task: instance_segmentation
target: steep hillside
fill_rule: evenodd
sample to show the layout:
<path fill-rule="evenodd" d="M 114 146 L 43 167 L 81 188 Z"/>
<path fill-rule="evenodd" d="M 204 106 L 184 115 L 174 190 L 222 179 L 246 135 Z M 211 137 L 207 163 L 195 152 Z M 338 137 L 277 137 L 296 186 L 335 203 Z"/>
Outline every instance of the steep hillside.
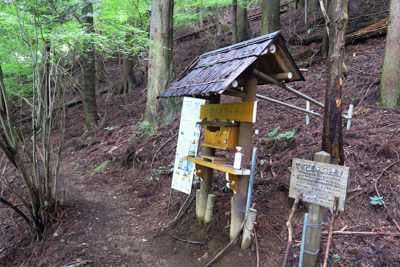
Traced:
<path fill-rule="evenodd" d="M 52 227 L 47 229 L 45 239 L 38 244 L 26 238 L 24 224 L 11 210 L 0 208 L 1 226 L 0 266 L 65 266 L 69 263 L 80 263 L 91 261 L 89 266 L 201 266 L 229 243 L 230 202 L 233 192 L 225 189 L 224 174 L 215 172 L 213 192 L 216 196 L 213 222 L 208 229 L 196 226 L 194 199 L 173 190 L 168 213 L 171 179 L 171 168 L 174 158 L 180 119 L 180 113 L 168 124 L 160 126 L 151 137 L 140 125 L 145 110 L 146 98 L 145 72 L 137 71 L 138 78 L 145 82 L 126 97 L 110 94 L 99 95 L 97 99 L 102 121 L 96 130 L 85 133 L 83 107 L 79 105 L 68 108 L 65 137 L 66 147 L 61 188 L 67 204 L 62 208 Z M 359 234 L 334 235 L 330 253 L 336 257 L 330 259 L 328 266 L 398 266 L 400 261 L 399 227 L 400 133 L 400 108 L 380 107 L 377 99 L 385 47 L 384 37 L 361 40 L 346 46 L 345 63 L 350 71 L 343 84 L 343 107 L 354 104 L 355 110 L 352 127 L 344 132 L 346 163 L 350 168 L 350 177 L 345 211 L 340 213 L 335 229 L 356 232 L 374 232 L 382 234 L 369 235 Z M 258 106 L 256 127 L 260 133 L 254 136 L 253 145 L 259 149 L 256 170 L 253 197 L 258 213 L 256 230 L 258 238 L 260 266 L 282 266 L 288 237 L 286 224 L 293 202 L 288 196 L 291 162 L 293 158 L 313 159 L 314 154 L 321 150 L 322 118 L 311 116 L 311 124 L 305 125 L 305 114 L 260 100 Z M 312 12 L 308 16 L 308 22 L 304 23 L 304 11 L 291 6 L 282 14 L 283 30 L 292 54 L 307 53 L 311 55 L 296 62 L 305 68 L 305 82 L 292 83 L 290 86 L 324 103 L 327 62 L 319 55 L 320 43 L 314 42 L 307 46 L 301 45 L 301 41 L 321 33 L 323 22 L 321 13 L 316 11 L 315 24 Z M 205 30 L 174 41 L 174 59 L 176 72 L 180 73 L 196 56 L 229 44 L 230 33 L 220 33 L 212 27 Z M 350 12 L 349 28 L 356 30 L 379 21 L 387 16 L 388 1 L 359 1 L 357 9 Z M 256 266 L 256 253 L 253 249 L 243 250 L 236 243 L 212 266 Z M 298 264 L 303 215 L 308 205 L 302 202 L 292 221 L 294 232 L 289 258 L 290 267 Z M 305 101 L 275 86 L 258 86 L 257 93 L 304 108 Z M 153 237 L 178 214 L 182 206 L 189 207 L 182 217 L 164 233 L 157 237 Z M 294 138 L 268 140 L 267 135 L 278 128 L 278 134 L 295 130 Z M 259 35 L 261 18 L 256 16 L 251 21 L 252 33 Z M 370 197 L 382 195 L 386 206 L 370 204 Z M 328 231 L 331 217 L 330 211 L 326 209 L 322 231 Z M 18 173 L 8 165 L 3 168 L 9 177 L 15 177 Z M 119 80 L 118 64 L 111 66 L 114 79 Z M 196 29 L 179 29 L 175 36 L 182 36 Z M 325 252 L 327 235 L 322 235 L 321 255 Z M 238 101 L 233 97 L 222 97 L 223 102 Z M 256 5 L 249 13 L 255 14 L 261 10 Z M 31 132 L 30 125 L 25 125 L 25 133 Z M 313 106 L 313 110 L 323 114 L 322 109 Z M 230 18 L 229 11 L 223 17 L 227 22 Z M 11 193 L 1 191 L 8 198 L 12 198 Z M 105 84 L 102 89 L 111 85 Z"/>

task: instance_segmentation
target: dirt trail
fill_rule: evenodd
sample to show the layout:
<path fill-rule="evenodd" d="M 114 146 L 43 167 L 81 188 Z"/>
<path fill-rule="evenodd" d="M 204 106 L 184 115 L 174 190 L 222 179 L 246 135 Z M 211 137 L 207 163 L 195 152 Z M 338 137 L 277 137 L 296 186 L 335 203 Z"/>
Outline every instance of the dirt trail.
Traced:
<path fill-rule="evenodd" d="M 164 260 L 158 258 L 154 258 L 150 250 L 154 241 L 146 233 L 143 215 L 130 205 L 118 191 L 119 187 L 109 187 L 96 190 L 89 184 L 82 180 L 86 178 L 75 178 L 71 185 L 71 191 L 74 192 L 74 199 L 78 205 L 84 208 L 81 214 L 80 224 L 85 233 L 84 238 L 90 248 L 86 258 L 94 261 L 93 266 L 168 266 Z"/>

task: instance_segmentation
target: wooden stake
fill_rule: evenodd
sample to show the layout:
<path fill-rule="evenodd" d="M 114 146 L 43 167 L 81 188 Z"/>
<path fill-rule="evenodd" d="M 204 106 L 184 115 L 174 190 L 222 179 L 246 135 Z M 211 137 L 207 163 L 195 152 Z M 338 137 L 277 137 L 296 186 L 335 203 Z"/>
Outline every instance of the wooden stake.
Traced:
<path fill-rule="evenodd" d="M 349 130 L 351 127 L 352 118 L 353 114 L 354 105 L 352 104 L 351 103 L 349 109 L 348 113 L 348 117 L 346 130 Z"/>
<path fill-rule="evenodd" d="M 226 247 L 222 250 L 211 260 L 204 265 L 203 266 L 203 267 L 207 267 L 208 266 L 212 263 L 221 255 L 233 244 L 240 234 L 245 223 L 247 219 L 248 213 L 246 217 L 245 215 L 243 222 L 240 225 L 239 230 L 234 237 Z M 254 202 L 251 208 L 252 210 L 256 204 Z"/>
<path fill-rule="evenodd" d="M 204 221 L 205 225 L 208 225 L 211 221 L 212 216 L 213 212 L 215 197 L 215 195 L 213 194 L 209 194 L 208 196 L 206 210 Z"/>
<path fill-rule="evenodd" d="M 323 267 L 326 267 L 329 255 L 330 246 L 332 235 L 333 229 L 334 227 L 337 210 L 338 202 L 338 195 L 336 195 L 334 201 L 334 206 L 333 211 L 330 228 L 328 238 L 326 250 Z"/>
<path fill-rule="evenodd" d="M 196 218 L 199 222 L 199 217 L 200 207 L 199 203 L 200 199 L 200 189 L 197 189 L 196 192 Z"/>
<path fill-rule="evenodd" d="M 247 219 L 244 230 L 243 235 L 241 247 L 243 249 L 247 249 L 251 244 L 252 239 L 251 236 L 252 232 L 253 234 L 254 227 L 254 223 L 256 219 L 257 214 L 257 210 L 253 209 L 249 209 L 247 217 Z"/>
<path fill-rule="evenodd" d="M 321 235 L 322 229 L 322 223 L 323 217 L 324 207 L 314 204 L 309 203 L 309 209 L 306 235 L 305 250 L 303 265 L 305 267 L 314 267 L 316 262 L 318 258 L 318 254 L 320 246 Z M 330 163 L 330 154 L 323 151 L 320 152 L 316 153 L 314 157 L 314 161 L 325 163 Z"/>
<path fill-rule="evenodd" d="M 203 180 L 200 185 L 199 209 L 198 217 L 197 219 L 200 226 L 204 226 L 204 220 L 205 216 L 208 197 L 208 195 L 211 191 L 212 189 L 213 169 L 205 167 L 204 168 L 204 173 Z M 208 147 L 204 147 L 204 155 L 209 156 L 215 156 L 215 148 Z M 211 99 L 209 100 L 209 104 L 218 104 L 220 101 L 220 95 L 213 95 Z"/>
<path fill-rule="evenodd" d="M 237 193 L 233 195 L 232 202 L 231 224 L 230 231 L 230 238 L 233 239 L 236 233 L 241 230 L 240 226 L 242 221 L 245 216 L 245 212 L 248 192 L 249 176 L 239 176 L 238 188 Z M 253 123 L 249 122 L 241 122 L 239 131 L 238 146 L 243 147 L 243 153 L 242 164 L 244 163 L 249 164 L 251 159 L 252 138 L 253 134 Z M 247 73 L 244 80 L 244 84 L 243 89 L 247 96 L 241 101 L 245 102 L 249 102 L 256 101 L 257 77 L 251 73 Z"/>
<path fill-rule="evenodd" d="M 257 235 L 255 227 L 254 228 L 254 234 L 256 249 L 257 265 L 257 267 L 259 267 L 260 260 L 259 257 L 259 251 L 258 242 Z"/>

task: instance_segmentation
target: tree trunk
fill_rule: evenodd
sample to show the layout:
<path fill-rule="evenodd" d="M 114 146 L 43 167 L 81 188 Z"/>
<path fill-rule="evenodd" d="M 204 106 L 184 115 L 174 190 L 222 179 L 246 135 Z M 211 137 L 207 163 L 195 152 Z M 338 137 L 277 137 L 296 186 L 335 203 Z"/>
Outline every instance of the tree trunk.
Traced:
<path fill-rule="evenodd" d="M 344 163 L 343 137 L 341 113 L 342 115 L 342 77 L 344 60 L 345 40 L 345 34 L 348 18 L 347 10 L 348 0 L 333 0 L 330 17 L 329 36 L 330 43 L 329 50 L 329 56 L 328 67 L 329 71 L 326 82 L 325 106 L 324 115 L 322 150 L 330 154 L 332 164 L 343 165 Z"/>
<path fill-rule="evenodd" d="M 134 86 L 136 83 L 136 78 L 134 70 L 134 62 L 135 62 L 132 56 L 128 55 L 124 55 L 123 62 L 123 73 L 122 77 L 123 81 L 123 93 L 126 94 L 133 91 Z"/>
<path fill-rule="evenodd" d="M 390 0 L 390 10 L 388 24 L 388 32 L 386 38 L 385 54 L 383 66 L 381 82 L 380 87 L 381 105 L 393 107 L 400 104 L 400 40 L 400 19 L 399 15 L 400 11 L 400 0 Z"/>
<path fill-rule="evenodd" d="M 325 58 L 328 56 L 329 48 L 329 38 L 328 33 L 325 27 L 324 27 L 322 43 L 321 51 L 321 55 L 324 59 Z M 329 4 L 329 9 L 328 6 L 328 0 L 323 0 L 325 11 L 326 9 L 326 12 L 330 13 L 330 8 L 331 4 Z"/>
<path fill-rule="evenodd" d="M 152 7 L 150 29 L 150 38 L 152 42 L 150 46 L 149 57 L 148 80 L 147 99 L 145 117 L 145 121 L 151 124 L 154 124 L 155 129 L 157 125 L 165 123 L 171 120 L 178 110 L 175 99 L 171 98 L 160 100 L 156 99 L 157 95 L 163 91 L 175 78 L 175 72 L 173 64 L 172 42 L 173 30 L 173 14 L 174 0 L 152 0 Z"/>
<path fill-rule="evenodd" d="M 95 88 L 99 88 L 100 87 L 100 83 L 104 83 L 106 78 L 104 74 L 103 61 L 103 57 L 101 53 L 97 51 L 95 53 L 95 72 L 96 78 L 95 83 Z"/>
<path fill-rule="evenodd" d="M 40 212 L 41 200 L 39 196 L 40 183 L 36 185 L 39 189 L 36 188 L 20 156 L 19 151 L 23 150 L 28 159 L 31 164 L 34 164 L 31 151 L 25 146 L 21 148 L 20 142 L 24 140 L 20 129 L 15 122 L 14 116 L 10 111 L 9 103 L 3 78 L 3 72 L 0 65 L 0 123 L 4 129 L 0 133 L 0 149 L 4 154 L 12 165 L 17 169 L 20 174 L 26 188 L 30 203 L 30 207 L 23 201 L 21 201 L 30 215 L 32 224 L 38 233 L 42 234 L 45 228 L 42 220 L 40 216 Z"/>
<path fill-rule="evenodd" d="M 232 5 L 232 44 L 234 44 L 238 43 L 238 32 L 237 13 L 238 8 L 237 5 L 237 0 L 233 0 Z"/>
<path fill-rule="evenodd" d="M 133 89 L 137 81 L 136 78 L 134 70 L 134 65 L 135 61 L 138 61 L 137 56 L 132 53 L 124 53 L 123 62 L 123 71 L 122 75 L 123 85 L 123 93 L 126 94 L 133 91 Z M 126 42 L 129 43 L 129 41 L 133 36 L 134 32 L 128 32 L 126 36 Z M 137 27 L 137 25 L 136 20 L 133 24 L 131 19 L 130 18 L 127 22 L 128 24 L 132 24 L 133 26 Z"/>
<path fill-rule="evenodd" d="M 263 0 L 262 11 L 262 16 L 261 35 L 263 35 L 277 31 L 281 29 L 280 16 L 280 0 Z"/>
<path fill-rule="evenodd" d="M 239 4 L 238 8 L 237 17 L 237 28 L 238 38 L 238 42 L 242 42 L 253 38 L 253 36 L 250 27 L 247 15 L 247 10 L 245 6 L 240 6 Z M 243 1 L 245 5 L 247 4 L 247 1 Z"/>
<path fill-rule="evenodd" d="M 83 42 L 83 46 L 85 49 L 82 62 L 83 70 L 84 82 L 83 91 L 84 97 L 83 97 L 85 117 L 86 121 L 86 129 L 91 130 L 95 127 L 99 119 L 97 111 L 96 101 L 95 94 L 95 56 L 93 44 L 90 40 L 86 39 Z M 84 6 L 82 10 L 82 21 L 85 27 L 93 27 L 93 6 L 92 2 L 87 1 Z M 91 28 L 85 33 L 90 34 L 94 32 L 93 28 Z"/>

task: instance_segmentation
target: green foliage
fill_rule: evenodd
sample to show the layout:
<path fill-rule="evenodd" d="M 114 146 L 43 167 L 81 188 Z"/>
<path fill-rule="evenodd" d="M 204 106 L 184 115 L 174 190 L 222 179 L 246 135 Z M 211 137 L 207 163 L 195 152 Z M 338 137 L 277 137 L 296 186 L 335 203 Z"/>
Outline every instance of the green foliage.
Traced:
<path fill-rule="evenodd" d="M 175 0 L 174 21 L 174 27 L 177 28 L 194 25 L 207 16 L 212 15 L 216 12 L 219 12 L 225 8 L 231 8 L 232 4 L 231 0 Z M 248 8 L 251 5 L 259 2 L 255 0 L 238 0 L 238 6 L 244 7 Z"/>
<path fill-rule="evenodd" d="M 270 137 L 274 136 L 275 135 L 276 135 L 280 128 L 280 126 L 279 126 L 277 127 L 273 130 L 273 131 L 268 134 L 266 134 Z"/>
<path fill-rule="evenodd" d="M 106 168 L 108 164 L 111 161 L 109 160 L 108 160 L 104 162 L 92 172 L 91 176 L 95 175 L 95 174 L 103 172 Z"/>
<path fill-rule="evenodd" d="M 228 191 L 228 187 L 224 186 L 218 190 L 221 192 L 223 192 L 227 193 Z"/>
<path fill-rule="evenodd" d="M 103 128 L 110 131 L 112 131 L 121 127 L 122 126 L 113 126 L 109 127 Z"/>
<path fill-rule="evenodd" d="M 271 132 L 264 136 L 265 137 L 260 138 L 260 142 L 262 140 L 266 140 L 268 141 L 276 139 L 285 138 L 288 140 L 289 139 L 293 138 L 296 132 L 296 131 L 294 128 L 292 131 L 288 131 L 284 133 L 282 133 L 278 135 L 276 135 L 278 132 L 280 128 L 280 126 L 278 126 Z M 268 137 L 270 138 L 267 138 Z"/>
<path fill-rule="evenodd" d="M 168 174 L 173 172 L 174 163 L 172 163 L 166 166 L 161 166 L 156 169 L 153 169 L 153 171 L 154 175 L 159 176 L 161 176 L 163 174 L 168 173 Z"/>
<path fill-rule="evenodd" d="M 338 262 L 341 258 L 338 254 L 335 254 L 331 256 L 334 258 L 334 262 Z"/>
<path fill-rule="evenodd" d="M 138 127 L 141 134 L 147 134 L 145 135 L 150 136 L 154 135 L 155 131 L 154 128 L 154 124 L 149 122 L 144 121 L 140 123 Z"/>
<path fill-rule="evenodd" d="M 373 205 L 382 205 L 384 204 L 383 197 L 373 196 L 375 197 L 368 197 L 373 201 L 369 202 Z"/>
<path fill-rule="evenodd" d="M 282 133 L 277 136 L 271 138 L 270 140 L 284 138 L 288 139 L 286 140 L 293 138 L 295 134 L 296 130 L 294 129 L 291 131 L 287 131 L 289 132 Z"/>
<path fill-rule="evenodd" d="M 76 0 L 64 1 L 55 1 L 38 0 L 21 2 L 7 1 L 0 2 L 0 63 L 3 69 L 6 88 L 16 96 L 32 97 L 32 89 L 36 90 L 41 78 L 38 67 L 46 61 L 51 64 L 62 60 L 63 65 L 70 65 L 82 57 L 82 53 L 87 48 L 82 45 L 85 40 L 91 41 L 95 47 L 96 51 L 103 53 L 104 57 L 111 57 L 118 51 L 130 55 L 140 55 L 147 51 L 149 42 L 148 29 L 150 22 L 150 16 L 151 0 L 137 1 L 122 0 L 118 1 L 107 0 L 99 1 L 94 1 L 94 14 L 95 32 L 90 34 L 83 34 L 86 27 L 81 23 L 82 17 L 81 13 L 84 2 Z M 50 47 L 50 54 L 43 49 L 46 45 Z"/>

